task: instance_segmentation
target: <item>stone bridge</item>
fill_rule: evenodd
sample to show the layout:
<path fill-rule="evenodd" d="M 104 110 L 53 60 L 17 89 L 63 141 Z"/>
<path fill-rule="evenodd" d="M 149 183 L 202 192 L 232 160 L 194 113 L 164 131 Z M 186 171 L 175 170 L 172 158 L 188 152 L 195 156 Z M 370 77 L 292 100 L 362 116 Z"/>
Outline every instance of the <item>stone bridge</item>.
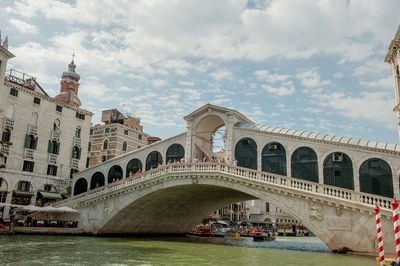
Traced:
<path fill-rule="evenodd" d="M 376 203 L 381 204 L 387 252 L 394 252 L 390 206 L 390 198 L 399 197 L 400 145 L 390 144 L 325 134 L 257 125 L 235 110 L 207 104 L 184 117 L 187 123 L 187 130 L 183 133 L 117 157 L 75 174 L 73 180 L 73 198 L 60 203 L 79 209 L 81 213 L 80 225 L 86 232 L 95 234 L 130 233 L 186 233 L 206 215 L 225 205 L 251 199 L 263 199 L 274 204 L 300 221 L 332 249 L 347 247 L 360 252 L 375 252 L 375 227 L 373 208 Z M 217 155 L 214 150 L 217 131 L 222 128 L 226 131 L 222 136 L 224 147 Z M 208 157 L 219 157 L 220 163 L 197 163 Z M 237 166 L 231 165 L 232 160 L 237 162 Z"/>
<path fill-rule="evenodd" d="M 199 221 L 213 210 L 230 203 L 254 199 L 264 199 L 289 213 L 303 224 L 332 249 L 336 250 L 346 247 L 359 252 L 375 252 L 376 239 L 375 234 L 375 221 L 373 209 L 376 202 L 382 206 L 382 220 L 386 241 L 385 245 L 389 250 L 393 249 L 392 224 L 390 206 L 390 198 L 381 197 L 368 194 L 264 172 L 225 164 L 211 163 L 185 164 L 178 163 L 165 165 L 146 172 L 139 176 L 133 176 L 57 203 L 57 205 L 67 205 L 81 211 L 79 225 L 85 232 L 93 234 L 116 234 L 139 233 L 143 234 L 168 233 L 186 233 Z"/>

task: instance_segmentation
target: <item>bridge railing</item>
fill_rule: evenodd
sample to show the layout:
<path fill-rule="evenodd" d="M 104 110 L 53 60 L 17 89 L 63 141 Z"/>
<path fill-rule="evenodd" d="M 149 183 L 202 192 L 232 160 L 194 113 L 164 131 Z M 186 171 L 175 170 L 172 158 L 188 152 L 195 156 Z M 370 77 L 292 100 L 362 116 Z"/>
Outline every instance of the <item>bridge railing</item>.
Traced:
<path fill-rule="evenodd" d="M 291 193 L 296 193 L 296 191 L 306 192 L 327 197 L 340 199 L 371 206 L 378 204 L 383 208 L 390 209 L 391 199 L 371 194 L 359 192 L 352 190 L 317 183 L 294 178 L 231 165 L 218 163 L 205 163 L 181 164 L 167 164 L 143 173 L 138 176 L 132 176 L 101 187 L 56 203 L 54 205 L 72 204 L 87 199 L 99 196 L 135 185 L 140 182 L 147 180 L 154 179 L 165 174 L 172 173 L 195 173 L 214 172 L 223 173 L 250 180 L 252 180 L 282 188 L 289 188 Z"/>

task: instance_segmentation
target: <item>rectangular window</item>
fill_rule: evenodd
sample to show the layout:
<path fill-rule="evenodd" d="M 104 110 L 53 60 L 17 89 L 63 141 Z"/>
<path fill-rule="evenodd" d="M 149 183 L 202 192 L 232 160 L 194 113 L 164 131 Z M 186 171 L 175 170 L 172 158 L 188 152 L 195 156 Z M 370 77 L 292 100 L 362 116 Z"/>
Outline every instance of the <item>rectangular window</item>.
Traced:
<path fill-rule="evenodd" d="M 47 171 L 47 175 L 49 175 L 56 176 L 57 174 L 57 166 L 55 165 L 48 165 Z"/>
<path fill-rule="evenodd" d="M 105 128 L 105 131 L 103 132 L 108 133 L 110 132 L 110 128 Z"/>
<path fill-rule="evenodd" d="M 41 99 L 37 97 L 34 97 L 33 102 L 35 104 L 40 105 Z"/>
<path fill-rule="evenodd" d="M 21 170 L 29 172 L 33 172 L 34 168 L 34 162 L 30 161 L 24 161 L 23 164 L 23 169 Z"/>
<path fill-rule="evenodd" d="M 30 190 L 31 185 L 30 182 L 26 181 L 20 181 L 18 187 L 18 191 L 29 192 Z"/>
<path fill-rule="evenodd" d="M 58 112 L 62 112 L 62 106 L 58 105 L 56 107 L 56 111 Z"/>
<path fill-rule="evenodd" d="M 91 128 L 90 131 L 90 135 L 93 135 L 94 131 L 95 130 Z"/>
<path fill-rule="evenodd" d="M 84 114 L 77 112 L 76 113 L 76 118 L 83 120 L 85 120 L 85 114 Z"/>
<path fill-rule="evenodd" d="M 267 202 L 265 206 L 266 208 L 266 213 L 269 213 L 270 211 L 270 206 L 268 202 Z"/>
<path fill-rule="evenodd" d="M 18 97 L 18 90 L 14 88 L 11 88 L 10 91 L 10 95 L 17 97 Z"/>
<path fill-rule="evenodd" d="M 124 129 L 124 134 L 127 135 L 128 135 L 129 131 L 128 129 Z"/>
<path fill-rule="evenodd" d="M 142 140 L 142 135 L 140 133 L 138 136 L 139 141 L 140 140 Z"/>

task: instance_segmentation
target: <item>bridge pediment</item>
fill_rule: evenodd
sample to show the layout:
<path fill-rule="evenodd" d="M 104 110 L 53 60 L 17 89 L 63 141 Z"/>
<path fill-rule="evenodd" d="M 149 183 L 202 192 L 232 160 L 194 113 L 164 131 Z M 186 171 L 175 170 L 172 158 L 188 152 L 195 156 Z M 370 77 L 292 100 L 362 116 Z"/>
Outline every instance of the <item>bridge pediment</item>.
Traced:
<path fill-rule="evenodd" d="M 236 122 L 240 122 L 248 124 L 255 124 L 252 121 L 241 113 L 235 110 L 210 104 L 209 103 L 197 109 L 191 113 L 185 116 L 184 119 L 187 121 L 192 121 L 198 118 L 203 118 L 204 116 L 211 115 L 217 115 L 224 116 L 229 115 L 234 117 L 236 121 Z"/>

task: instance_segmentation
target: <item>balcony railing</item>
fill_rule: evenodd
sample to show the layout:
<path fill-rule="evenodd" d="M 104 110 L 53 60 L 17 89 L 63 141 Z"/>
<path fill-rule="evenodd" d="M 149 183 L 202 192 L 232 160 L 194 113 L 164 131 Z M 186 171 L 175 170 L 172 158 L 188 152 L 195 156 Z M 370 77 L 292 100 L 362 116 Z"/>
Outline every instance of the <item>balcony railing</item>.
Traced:
<path fill-rule="evenodd" d="M 10 119 L 11 118 L 4 117 L 3 124 L 4 127 L 7 127 L 13 129 L 14 124 L 14 120 Z"/>
<path fill-rule="evenodd" d="M 75 137 L 73 139 L 73 146 L 80 146 L 81 144 L 81 138 Z"/>
<path fill-rule="evenodd" d="M 24 157 L 28 158 L 32 158 L 33 159 L 34 154 L 34 150 L 32 149 L 25 148 L 24 153 Z"/>
<path fill-rule="evenodd" d="M 35 89 L 36 82 L 36 78 L 29 75 L 25 73 L 18 71 L 14 69 L 10 69 L 6 74 L 5 79 L 10 82 L 23 86 L 30 89 Z"/>
<path fill-rule="evenodd" d="M 54 154 L 49 154 L 48 157 L 48 163 L 52 163 L 56 164 L 57 162 L 58 155 Z"/>
<path fill-rule="evenodd" d="M 79 159 L 74 159 L 74 157 L 71 161 L 71 168 L 77 169 L 79 166 Z"/>
<path fill-rule="evenodd" d="M 59 141 L 61 136 L 61 131 L 59 130 L 53 130 L 51 136 L 52 140 L 54 140 Z"/>
<path fill-rule="evenodd" d="M 37 134 L 38 127 L 34 125 L 29 124 L 28 127 L 28 134 L 38 135 Z"/>
<path fill-rule="evenodd" d="M 8 144 L 3 144 L 5 143 L 1 144 L 0 145 L 0 152 L 4 154 L 8 154 L 7 155 L 9 154 L 10 145 Z"/>

